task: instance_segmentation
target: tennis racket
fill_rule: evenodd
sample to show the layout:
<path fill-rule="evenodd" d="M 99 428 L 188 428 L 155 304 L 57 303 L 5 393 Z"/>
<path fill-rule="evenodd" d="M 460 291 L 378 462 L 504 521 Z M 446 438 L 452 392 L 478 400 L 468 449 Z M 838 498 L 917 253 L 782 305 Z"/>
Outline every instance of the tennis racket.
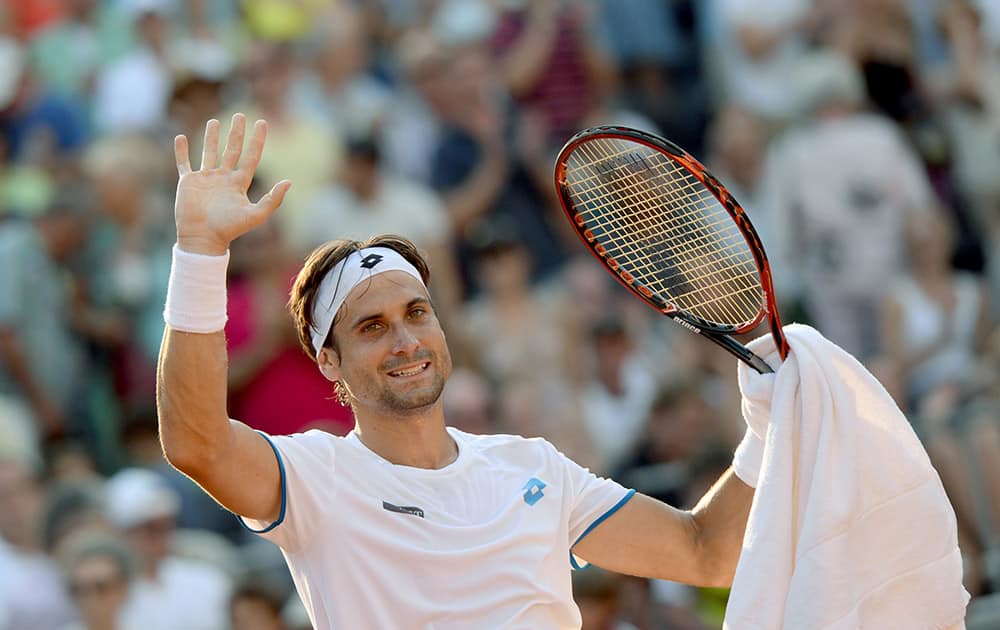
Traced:
<path fill-rule="evenodd" d="M 737 201 L 707 169 L 684 150 L 662 138 L 630 128 L 605 126 L 587 129 L 571 137 L 558 156 L 555 168 L 555 181 L 562 207 L 578 235 L 603 266 L 623 285 L 650 306 L 687 329 L 713 341 L 761 373 L 773 372 L 766 362 L 729 335 L 749 332 L 767 316 L 774 341 L 783 361 L 789 351 L 776 306 L 768 261 L 757 233 Z"/>

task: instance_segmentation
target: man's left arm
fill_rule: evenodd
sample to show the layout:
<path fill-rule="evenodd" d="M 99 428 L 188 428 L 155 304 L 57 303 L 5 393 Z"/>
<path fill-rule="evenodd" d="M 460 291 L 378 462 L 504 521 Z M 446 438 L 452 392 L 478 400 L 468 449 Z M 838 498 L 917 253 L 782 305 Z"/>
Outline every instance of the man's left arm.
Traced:
<path fill-rule="evenodd" d="M 637 494 L 575 545 L 572 550 L 575 555 L 593 564 L 618 573 L 676 581 L 698 586 L 731 586 L 742 545 L 743 537 L 755 489 L 745 484 L 730 467 L 690 511 L 680 510 L 645 495 Z"/>

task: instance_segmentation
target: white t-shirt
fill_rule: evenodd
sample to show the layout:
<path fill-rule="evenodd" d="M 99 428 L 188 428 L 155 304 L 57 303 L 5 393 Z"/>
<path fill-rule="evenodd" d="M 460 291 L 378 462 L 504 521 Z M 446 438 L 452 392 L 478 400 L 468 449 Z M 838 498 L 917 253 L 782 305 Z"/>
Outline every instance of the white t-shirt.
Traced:
<path fill-rule="evenodd" d="M 223 630 L 228 627 L 228 604 L 232 586 L 229 578 L 221 571 L 210 565 L 177 557 L 167 557 L 160 565 L 156 582 L 141 577 L 132 583 L 128 598 L 119 618 L 123 628 L 143 628 L 147 630 L 169 630 L 179 628 L 194 630 Z"/>
<path fill-rule="evenodd" d="M 353 432 L 343 438 L 317 431 L 269 438 L 279 457 L 283 483 L 281 515 L 274 525 L 244 518 L 248 526 L 281 547 L 302 600 L 316 629 L 347 628 L 580 628 L 581 617 L 572 596 L 570 547 L 623 505 L 634 494 L 613 481 L 599 478 L 562 455 L 548 441 L 505 435 L 478 436 L 448 428 L 460 451 L 456 461 L 441 469 L 423 469 L 391 464 L 367 448 Z"/>
<path fill-rule="evenodd" d="M 346 238 L 362 240 L 378 234 L 391 233 L 405 234 L 420 247 L 430 247 L 447 242 L 450 235 L 449 219 L 442 201 L 434 191 L 422 184 L 398 176 L 386 174 L 380 177 L 375 198 L 367 200 L 359 199 L 348 189 L 339 185 L 329 185 L 318 190 L 309 203 L 302 222 L 303 232 L 299 239 L 307 246 L 314 247 L 334 238 Z"/>

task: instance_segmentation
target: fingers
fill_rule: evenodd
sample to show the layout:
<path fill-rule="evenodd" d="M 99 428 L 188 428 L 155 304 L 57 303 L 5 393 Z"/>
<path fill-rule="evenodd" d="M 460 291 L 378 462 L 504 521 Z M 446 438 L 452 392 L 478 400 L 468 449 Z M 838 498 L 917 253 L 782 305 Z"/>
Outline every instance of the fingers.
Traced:
<path fill-rule="evenodd" d="M 189 155 L 189 148 L 186 136 L 182 135 L 177 135 L 174 140 L 175 161 L 177 166 L 179 177 L 191 172 L 191 167 Z"/>
<path fill-rule="evenodd" d="M 248 187 L 253 177 L 256 169 L 260 161 L 267 134 L 267 123 L 263 120 L 257 120 L 254 126 L 252 136 L 241 166 L 240 171 Z"/>
<path fill-rule="evenodd" d="M 283 180 L 274 185 L 274 187 L 255 204 L 253 205 L 254 211 L 260 221 L 262 221 L 272 214 L 281 204 L 291 185 L 290 180 Z"/>
<path fill-rule="evenodd" d="M 235 169 L 238 163 L 243 148 L 246 124 L 246 118 L 242 113 L 236 113 L 232 118 L 230 130 L 226 148 L 223 155 L 221 167 L 225 169 Z"/>
<path fill-rule="evenodd" d="M 212 119 L 207 122 L 206 126 L 203 153 L 202 152 L 201 170 L 212 169 L 216 168 L 218 159 L 218 148 L 220 123 L 217 119 Z"/>

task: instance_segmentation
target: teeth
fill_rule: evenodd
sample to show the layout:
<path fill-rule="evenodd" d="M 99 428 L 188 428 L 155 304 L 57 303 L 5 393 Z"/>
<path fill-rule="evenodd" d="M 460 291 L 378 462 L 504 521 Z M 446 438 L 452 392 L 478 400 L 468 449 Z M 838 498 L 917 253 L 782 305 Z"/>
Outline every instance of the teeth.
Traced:
<path fill-rule="evenodd" d="M 409 376 L 417 374 L 421 372 L 426 368 L 426 364 L 422 364 L 416 367 L 409 370 L 405 370 L 395 371 L 389 372 L 390 376 Z"/>

